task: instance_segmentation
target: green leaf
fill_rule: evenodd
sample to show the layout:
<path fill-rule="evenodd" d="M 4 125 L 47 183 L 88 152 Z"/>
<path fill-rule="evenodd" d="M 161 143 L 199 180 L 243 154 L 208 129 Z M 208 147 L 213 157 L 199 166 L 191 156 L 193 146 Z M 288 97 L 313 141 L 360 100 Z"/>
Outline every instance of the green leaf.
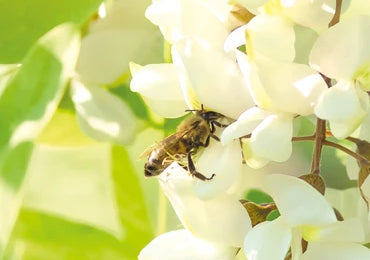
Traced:
<path fill-rule="evenodd" d="M 139 181 L 133 166 L 130 161 L 130 158 L 126 150 L 122 147 L 114 146 L 112 150 L 112 159 L 113 175 L 115 191 L 118 204 L 118 209 L 122 225 L 125 229 L 126 234 L 123 242 L 127 247 L 126 256 L 130 259 L 136 259 L 141 249 L 153 238 L 153 234 L 149 217 L 147 212 L 143 194 Z"/>
<path fill-rule="evenodd" d="M 23 181 L 33 146 L 32 142 L 51 118 L 63 94 L 67 81 L 73 73 L 79 47 L 79 35 L 77 29 L 71 24 L 65 24 L 57 27 L 41 38 L 25 57 L 23 64 L 12 76 L 7 82 L 0 97 L 0 202 L 1 208 L 0 217 L 0 258 L 3 252 L 1 248 L 5 248 L 7 241 L 18 212 L 21 196 L 19 191 Z"/>
<path fill-rule="evenodd" d="M 15 227 L 5 259 L 40 260 L 98 260 L 102 259 L 117 260 L 130 260 L 135 258 L 127 256 L 127 251 L 130 245 L 125 245 L 114 236 L 101 230 L 92 227 L 88 225 L 74 222 L 55 216 L 23 208 L 19 215 L 19 218 Z M 23 256 L 19 257 L 20 253 Z"/>
<path fill-rule="evenodd" d="M 0 8 L 1 12 L 0 19 L 0 63 L 17 63 L 21 61 L 31 46 L 36 42 L 38 38 L 58 24 L 70 21 L 80 25 L 86 21 L 97 9 L 102 0 L 55 0 L 51 1 L 47 0 L 0 0 Z"/>
<path fill-rule="evenodd" d="M 61 146 L 39 145 L 35 146 L 31 161 L 28 168 L 27 175 L 27 184 L 24 189 L 23 207 L 25 207 L 62 216 L 67 219 L 90 225 L 116 236 L 120 237 L 124 235 L 124 229 L 119 220 L 117 209 L 117 205 L 113 189 L 111 171 L 111 145 L 107 143 L 90 143 L 89 145 L 71 146 Z"/>
<path fill-rule="evenodd" d="M 246 195 L 245 197 L 246 199 L 251 201 L 255 203 L 268 203 L 273 202 L 272 198 L 267 194 L 264 192 L 260 190 L 254 189 L 250 189 Z"/>

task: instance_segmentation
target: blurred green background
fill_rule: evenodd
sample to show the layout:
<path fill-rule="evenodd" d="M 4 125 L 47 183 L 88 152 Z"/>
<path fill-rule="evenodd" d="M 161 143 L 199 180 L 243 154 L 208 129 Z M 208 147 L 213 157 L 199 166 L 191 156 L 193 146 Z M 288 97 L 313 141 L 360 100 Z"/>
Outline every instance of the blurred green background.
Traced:
<path fill-rule="evenodd" d="M 143 168 L 144 161 L 139 161 L 138 157 L 145 148 L 173 131 L 182 119 L 164 119 L 151 113 L 139 95 L 129 90 L 130 75 L 127 63 L 132 60 L 141 64 L 169 62 L 168 49 L 161 38 L 159 30 L 145 19 L 144 10 L 151 2 L 146 0 L 134 1 L 122 0 L 118 9 L 122 12 L 119 24 L 120 29 L 130 29 L 123 47 L 122 72 L 114 82 L 99 84 L 99 90 L 88 89 L 92 97 L 87 107 L 71 98 L 71 80 L 74 76 L 74 67 L 78 58 L 81 39 L 90 33 L 91 24 L 96 21 L 98 9 L 103 0 L 13 0 L 0 0 L 0 104 L 0 259 L 12 260 L 25 259 L 29 260 L 96 259 L 136 259 L 139 252 L 153 237 L 168 230 L 180 228 L 180 224 L 159 187 L 156 179 L 144 179 Z M 349 182 L 344 182 L 345 174 L 344 168 L 331 150 L 325 149 L 326 157 L 332 159 L 324 165 L 324 177 L 333 187 L 346 188 Z M 108 117 L 113 122 L 118 121 L 123 135 L 130 135 L 129 141 L 94 128 L 93 117 L 103 121 Z M 303 161 L 310 161 L 312 144 L 302 144 L 296 148 L 304 157 Z M 307 121 L 302 121 L 303 134 L 311 134 L 314 127 Z M 135 33 L 143 30 L 150 35 L 147 39 L 135 38 Z M 129 109 L 122 112 L 113 110 L 121 106 Z M 145 44 L 135 49 L 138 39 Z M 130 120 L 123 120 L 127 114 L 133 115 Z M 108 1 L 107 5 L 114 5 L 116 1 Z"/>

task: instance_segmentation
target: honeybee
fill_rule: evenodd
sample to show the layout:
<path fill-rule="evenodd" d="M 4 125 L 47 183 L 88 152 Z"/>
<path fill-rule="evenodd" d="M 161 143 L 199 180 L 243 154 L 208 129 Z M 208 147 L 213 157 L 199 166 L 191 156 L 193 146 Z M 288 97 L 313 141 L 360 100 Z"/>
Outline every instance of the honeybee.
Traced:
<path fill-rule="evenodd" d="M 179 126 L 177 130 L 174 134 L 170 135 L 159 142 L 146 149 L 140 157 L 149 156 L 144 168 L 144 172 L 146 177 L 156 176 L 160 174 L 174 161 L 178 162 L 193 176 L 203 181 L 212 179 L 215 175 L 215 174 L 208 178 L 196 170 L 192 157 L 197 151 L 199 147 L 208 147 L 211 137 L 219 142 L 219 138 L 213 133 L 216 129 L 215 126 L 222 127 L 228 126 L 216 121 L 224 117 L 222 114 L 211 111 L 205 111 L 203 107 L 199 110 L 186 110 L 195 112 L 194 116 L 184 120 Z"/>

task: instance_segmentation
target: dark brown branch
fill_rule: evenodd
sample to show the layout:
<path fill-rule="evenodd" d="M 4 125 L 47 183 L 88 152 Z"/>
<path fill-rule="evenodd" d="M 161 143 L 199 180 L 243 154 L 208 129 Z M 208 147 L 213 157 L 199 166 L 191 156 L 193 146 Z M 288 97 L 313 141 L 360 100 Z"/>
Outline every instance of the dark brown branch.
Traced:
<path fill-rule="evenodd" d="M 317 119 L 316 129 L 315 136 L 315 143 L 312 161 L 311 168 L 311 173 L 314 174 L 319 174 L 320 172 L 320 164 L 323 142 L 325 141 L 326 135 L 326 121 L 321 119 Z"/>
<path fill-rule="evenodd" d="M 315 135 L 310 135 L 312 136 L 306 136 L 292 137 L 292 141 L 311 141 L 315 140 Z"/>
<path fill-rule="evenodd" d="M 342 5 L 342 0 L 337 0 L 336 3 L 336 8 L 335 13 L 332 19 L 329 24 L 329 28 L 330 27 L 334 25 L 339 22 L 340 18 L 341 9 Z"/>
<path fill-rule="evenodd" d="M 363 165 L 370 166 L 370 161 L 366 159 L 366 158 L 355 152 L 339 144 L 329 141 L 326 140 L 322 143 L 325 145 L 333 147 L 338 149 L 344 152 L 353 157 L 357 160 Z"/>

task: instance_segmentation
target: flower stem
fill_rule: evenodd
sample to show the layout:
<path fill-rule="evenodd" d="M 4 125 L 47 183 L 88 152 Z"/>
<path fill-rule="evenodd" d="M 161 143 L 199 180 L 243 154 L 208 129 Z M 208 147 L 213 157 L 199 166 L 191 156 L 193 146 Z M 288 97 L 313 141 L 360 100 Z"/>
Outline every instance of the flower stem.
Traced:
<path fill-rule="evenodd" d="M 354 152 L 347 148 L 339 144 L 326 140 L 322 143 L 325 145 L 333 147 L 338 149 L 344 152 L 353 157 L 357 160 L 363 165 L 368 166 L 370 166 L 370 161 L 366 159 L 366 158 L 355 152 Z"/>
<path fill-rule="evenodd" d="M 342 0 L 337 0 L 336 3 L 336 8 L 335 13 L 332 19 L 329 24 L 329 28 L 330 27 L 334 25 L 339 22 L 340 18 L 341 9 L 342 5 Z"/>
<path fill-rule="evenodd" d="M 368 166 L 370 166 L 370 161 L 360 154 L 353 151 L 337 143 L 329 141 L 325 139 L 324 141 L 323 139 L 322 145 L 330 146 L 338 149 L 353 157 L 363 165 Z M 304 136 L 294 137 L 293 136 L 292 141 L 314 141 L 316 137 L 313 135 L 311 136 Z M 361 140 L 357 138 L 353 137 L 347 137 L 346 140 L 350 141 L 356 144 Z M 326 133 L 326 137 L 332 137 L 331 131 L 327 131 Z"/>
<path fill-rule="evenodd" d="M 326 137 L 326 121 L 318 118 L 317 120 L 315 136 L 315 145 L 312 160 L 311 169 L 311 173 L 314 174 L 319 174 L 320 172 L 320 164 L 322 148 Z"/>

